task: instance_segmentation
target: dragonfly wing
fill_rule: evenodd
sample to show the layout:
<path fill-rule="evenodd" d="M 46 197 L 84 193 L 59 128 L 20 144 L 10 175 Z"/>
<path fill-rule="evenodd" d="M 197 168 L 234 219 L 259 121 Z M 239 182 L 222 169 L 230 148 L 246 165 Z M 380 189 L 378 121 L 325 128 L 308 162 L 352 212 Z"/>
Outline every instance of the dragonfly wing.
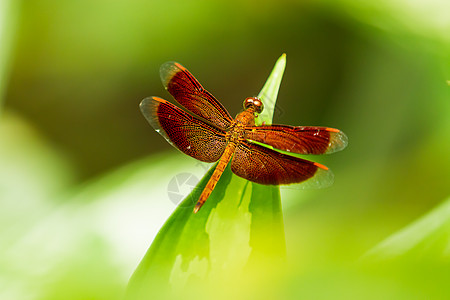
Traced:
<path fill-rule="evenodd" d="M 277 149 L 300 154 L 327 154 L 339 151 L 345 148 L 348 143 L 348 138 L 343 132 L 337 129 L 324 127 L 304 126 L 271 125 L 269 126 L 250 126 L 246 127 L 244 138 L 269 145 Z"/>
<path fill-rule="evenodd" d="M 161 66 L 160 73 L 162 81 L 165 87 L 178 103 L 196 115 L 208 121 L 219 128 L 224 129 L 229 128 L 233 120 L 228 112 L 220 102 L 210 93 L 202 87 L 202 86 L 189 71 L 180 64 L 175 62 L 167 62 Z"/>
<path fill-rule="evenodd" d="M 150 97 L 143 100 L 140 105 L 140 109 L 145 117 L 155 130 L 165 137 L 168 142 L 181 151 L 186 154 L 201 161 L 208 162 L 215 162 L 220 158 L 225 149 L 226 145 L 225 133 L 221 130 L 189 114 L 176 106 L 165 100 L 157 97 Z"/>
<path fill-rule="evenodd" d="M 280 153 L 262 146 L 243 141 L 237 145 L 231 164 L 232 171 L 237 175 L 251 181 L 262 184 L 271 185 L 279 185 L 299 183 L 303 183 L 301 188 L 319 188 L 329 186 L 333 183 L 334 177 L 332 172 L 326 167 L 320 164 Z"/>

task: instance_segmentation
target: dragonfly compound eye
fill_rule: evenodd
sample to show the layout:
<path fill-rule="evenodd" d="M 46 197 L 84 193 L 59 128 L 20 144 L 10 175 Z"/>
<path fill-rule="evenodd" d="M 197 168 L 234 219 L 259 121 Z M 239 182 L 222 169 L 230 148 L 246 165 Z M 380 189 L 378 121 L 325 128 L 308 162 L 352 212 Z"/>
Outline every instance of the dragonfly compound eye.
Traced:
<path fill-rule="evenodd" d="M 264 106 L 260 99 L 255 97 L 250 97 L 245 99 L 243 104 L 244 108 L 245 109 L 249 109 L 247 108 L 253 107 L 254 109 L 257 113 L 261 113 L 263 110 Z"/>

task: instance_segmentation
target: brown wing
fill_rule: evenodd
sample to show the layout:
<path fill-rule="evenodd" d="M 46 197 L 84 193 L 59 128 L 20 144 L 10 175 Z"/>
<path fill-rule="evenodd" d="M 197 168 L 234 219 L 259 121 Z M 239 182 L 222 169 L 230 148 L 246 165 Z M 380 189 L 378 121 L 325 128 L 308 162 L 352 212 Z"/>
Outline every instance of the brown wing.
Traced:
<path fill-rule="evenodd" d="M 347 136 L 342 131 L 333 128 L 306 126 L 297 127 L 284 125 L 272 125 L 268 126 L 252 126 L 246 127 L 244 138 L 269 145 L 277 149 L 300 154 L 327 154 L 339 151 L 343 149 L 347 146 L 348 142 Z"/>
<path fill-rule="evenodd" d="M 144 116 L 157 132 L 164 136 L 168 142 L 184 153 L 199 160 L 206 162 L 213 162 L 218 160 L 224 151 L 226 144 L 225 133 L 221 130 L 200 120 L 167 101 L 163 99 L 155 97 L 151 97 L 143 100 L 139 106 Z"/>
<path fill-rule="evenodd" d="M 231 164 L 232 171 L 237 175 L 251 181 L 262 184 L 271 185 L 291 184 L 304 182 L 302 188 L 317 188 L 329 186 L 333 183 L 334 176 L 332 172 L 326 167 L 320 164 L 283 154 L 256 144 L 243 141 L 237 145 Z"/>
<path fill-rule="evenodd" d="M 178 63 L 174 62 L 167 62 L 161 66 L 160 71 L 161 78 L 164 85 L 171 95 L 175 98 L 177 102 L 196 115 L 208 121 L 212 124 L 222 129 L 228 128 L 233 120 L 230 115 L 224 107 L 215 97 L 202 87 L 200 83 L 195 78 L 188 70 Z"/>

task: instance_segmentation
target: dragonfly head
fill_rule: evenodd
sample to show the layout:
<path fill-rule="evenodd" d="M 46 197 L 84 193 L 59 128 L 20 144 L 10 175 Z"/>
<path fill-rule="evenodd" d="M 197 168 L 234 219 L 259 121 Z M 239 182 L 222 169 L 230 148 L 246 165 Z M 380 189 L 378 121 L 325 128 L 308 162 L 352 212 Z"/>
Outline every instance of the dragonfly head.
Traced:
<path fill-rule="evenodd" d="M 259 114 L 263 111 L 264 107 L 263 103 L 262 102 L 259 98 L 255 97 L 249 97 L 245 99 L 243 103 L 243 106 L 245 110 L 252 109 Z"/>

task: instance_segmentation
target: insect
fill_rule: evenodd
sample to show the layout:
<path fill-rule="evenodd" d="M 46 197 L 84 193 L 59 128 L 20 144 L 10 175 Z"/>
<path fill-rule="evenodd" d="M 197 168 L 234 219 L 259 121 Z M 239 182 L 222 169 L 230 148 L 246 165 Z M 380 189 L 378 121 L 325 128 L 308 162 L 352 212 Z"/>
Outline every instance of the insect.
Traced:
<path fill-rule="evenodd" d="M 201 161 L 210 163 L 218 161 L 216 168 L 201 194 L 194 208 L 194 213 L 198 212 L 212 192 L 227 165 L 231 160 L 231 169 L 233 173 L 250 181 L 266 185 L 280 185 L 305 182 L 312 182 L 313 186 L 320 187 L 332 184 L 334 176 L 326 166 L 290 155 L 285 152 L 304 154 L 328 154 L 344 149 L 348 143 L 346 135 L 340 130 L 326 127 L 275 125 L 255 126 L 255 117 L 264 110 L 262 101 L 256 97 L 246 98 L 243 103 L 244 110 L 233 119 L 221 103 L 199 83 L 189 71 L 179 63 L 167 62 L 161 66 L 160 73 L 164 86 L 175 99 L 186 111 L 167 101 L 158 97 L 150 97 L 143 100 L 139 105 L 144 116 L 157 132 L 161 134 L 169 143 L 182 152 Z M 284 151 L 284 153 L 273 149 Z"/>

